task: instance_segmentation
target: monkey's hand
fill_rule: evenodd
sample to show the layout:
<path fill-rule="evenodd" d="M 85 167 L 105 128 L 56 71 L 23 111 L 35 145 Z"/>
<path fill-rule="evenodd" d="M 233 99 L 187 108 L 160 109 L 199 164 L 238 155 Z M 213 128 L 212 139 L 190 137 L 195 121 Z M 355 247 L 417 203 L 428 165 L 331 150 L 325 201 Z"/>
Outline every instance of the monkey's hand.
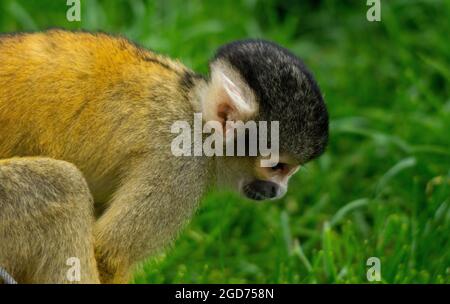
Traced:
<path fill-rule="evenodd" d="M 96 255 L 97 265 L 99 273 L 100 282 L 104 284 L 125 284 L 129 282 L 130 278 L 130 274 L 129 269 L 123 266 L 127 264 L 118 259 L 114 259 L 112 255 L 104 254 L 101 250 L 101 246 L 96 246 Z"/>

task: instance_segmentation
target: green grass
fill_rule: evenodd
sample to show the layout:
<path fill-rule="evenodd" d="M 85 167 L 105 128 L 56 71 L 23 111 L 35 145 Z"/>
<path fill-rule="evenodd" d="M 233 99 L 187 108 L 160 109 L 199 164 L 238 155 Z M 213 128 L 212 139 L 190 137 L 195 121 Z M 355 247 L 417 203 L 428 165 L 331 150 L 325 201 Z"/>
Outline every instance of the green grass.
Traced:
<path fill-rule="evenodd" d="M 82 23 L 70 23 L 65 20 L 65 1 L 21 1 L 5 0 L 0 3 L 0 31 L 36 30 L 54 26 L 121 33 L 149 48 L 179 59 L 199 72 L 207 72 L 207 60 L 218 46 L 231 40 L 248 37 L 260 37 L 277 41 L 302 57 L 315 74 L 324 93 L 331 116 L 331 136 L 329 148 L 324 156 L 303 168 L 292 181 L 288 195 L 278 202 L 256 204 L 239 198 L 232 193 L 215 193 L 206 197 L 196 216 L 172 247 L 164 254 L 146 262 L 135 276 L 135 283 L 165 283 L 170 282 L 219 283 L 366 283 L 367 259 L 373 256 L 381 259 L 382 283 L 450 283 L 450 44 L 447 39 L 450 28 L 450 1 L 382 1 L 382 22 L 367 23 L 365 1 L 318 1 L 316 5 L 287 1 L 192 1 L 83 1 Z"/>

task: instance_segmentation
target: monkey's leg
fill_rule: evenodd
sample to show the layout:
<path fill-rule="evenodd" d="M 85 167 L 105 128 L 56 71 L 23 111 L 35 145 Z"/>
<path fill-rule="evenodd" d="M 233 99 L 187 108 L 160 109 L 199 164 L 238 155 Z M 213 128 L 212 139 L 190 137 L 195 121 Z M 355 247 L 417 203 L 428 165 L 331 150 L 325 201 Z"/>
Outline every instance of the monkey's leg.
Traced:
<path fill-rule="evenodd" d="M 202 194 L 204 187 L 202 183 L 205 179 L 202 172 L 195 171 L 197 164 L 186 163 L 182 165 L 179 160 L 166 159 L 171 168 L 149 166 L 148 162 L 138 166 L 137 170 L 132 170 L 130 175 L 123 180 L 122 185 L 116 192 L 106 212 L 97 222 L 95 226 L 95 241 L 97 262 L 99 266 L 100 278 L 103 283 L 126 283 L 130 278 L 131 271 L 133 266 L 166 246 L 177 234 L 180 229 L 193 212 Z M 186 189 L 185 185 L 195 179 L 197 186 Z M 183 172 L 195 172 L 195 177 L 183 175 Z"/>
<path fill-rule="evenodd" d="M 72 165 L 68 163 L 45 158 L 14 158 L 0 161 L 0 266 L 4 267 L 19 283 L 99 283 L 98 274 L 93 247 L 93 202 L 87 185 L 81 173 Z"/>

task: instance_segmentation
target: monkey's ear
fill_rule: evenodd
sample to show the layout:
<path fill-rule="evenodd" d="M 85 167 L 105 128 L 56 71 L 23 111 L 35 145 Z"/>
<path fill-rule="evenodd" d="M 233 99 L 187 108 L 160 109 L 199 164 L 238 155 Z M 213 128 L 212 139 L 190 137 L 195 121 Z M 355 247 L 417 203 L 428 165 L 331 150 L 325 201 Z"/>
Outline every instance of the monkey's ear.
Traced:
<path fill-rule="evenodd" d="M 212 66 L 211 71 L 211 80 L 202 99 L 202 113 L 205 121 L 219 121 L 224 127 L 227 121 L 246 121 L 251 118 L 257 111 L 257 104 L 253 92 L 244 81 L 242 81 L 237 73 L 229 69 L 225 69 L 222 67 Z"/>

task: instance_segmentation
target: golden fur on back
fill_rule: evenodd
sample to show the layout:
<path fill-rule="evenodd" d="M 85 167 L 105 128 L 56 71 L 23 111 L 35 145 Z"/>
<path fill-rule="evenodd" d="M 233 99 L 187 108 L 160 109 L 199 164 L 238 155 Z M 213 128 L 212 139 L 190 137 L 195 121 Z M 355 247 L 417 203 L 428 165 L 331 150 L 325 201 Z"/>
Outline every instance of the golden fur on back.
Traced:
<path fill-rule="evenodd" d="M 187 70 L 184 66 L 142 49 L 122 38 L 116 38 L 104 34 L 76 33 L 54 30 L 47 33 L 24 34 L 2 37 L 0 41 L 0 137 L 0 156 L 4 158 L 21 155 L 45 155 L 75 163 L 84 173 L 94 188 L 101 190 L 110 187 L 100 182 L 106 177 L 112 181 L 124 163 L 130 161 L 129 156 L 148 152 L 154 141 L 148 129 L 153 128 L 152 121 L 158 119 L 166 110 L 178 116 L 179 106 L 190 106 L 179 102 L 168 102 L 175 99 L 183 100 L 178 87 L 174 87 Z M 94 194 L 98 199 L 106 199 L 105 195 Z"/>

